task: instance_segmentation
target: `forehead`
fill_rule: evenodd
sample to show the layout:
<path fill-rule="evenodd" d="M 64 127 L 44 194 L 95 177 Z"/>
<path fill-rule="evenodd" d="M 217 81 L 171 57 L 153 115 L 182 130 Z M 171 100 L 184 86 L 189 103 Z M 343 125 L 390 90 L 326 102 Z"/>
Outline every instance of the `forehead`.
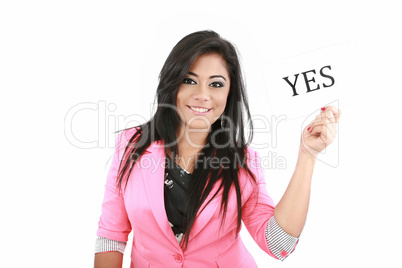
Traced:
<path fill-rule="evenodd" d="M 227 64 L 225 60 L 219 54 L 215 53 L 207 53 L 209 54 L 205 54 L 201 55 L 195 60 L 190 69 L 191 72 L 200 72 L 200 76 L 204 72 L 206 75 L 215 74 L 228 75 Z"/>

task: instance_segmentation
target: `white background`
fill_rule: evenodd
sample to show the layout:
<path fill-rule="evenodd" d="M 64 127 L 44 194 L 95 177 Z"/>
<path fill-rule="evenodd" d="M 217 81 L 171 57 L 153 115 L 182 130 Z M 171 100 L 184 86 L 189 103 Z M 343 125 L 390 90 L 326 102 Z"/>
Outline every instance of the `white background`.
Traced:
<path fill-rule="evenodd" d="M 317 161 L 313 179 L 311 201 L 307 222 L 296 251 L 282 263 L 273 259 L 260 250 L 243 229 L 242 236 L 260 267 L 332 267 L 397 266 L 401 249 L 401 171 L 400 113 L 401 67 L 400 9 L 396 1 L 252 1 L 243 2 L 229 1 L 151 1 L 147 4 L 131 1 L 1 1 L 0 14 L 1 166 L 0 204 L 1 208 L 1 260 L 9 267 L 92 267 L 94 245 L 107 171 L 114 148 L 114 131 L 145 122 L 150 117 L 160 69 L 173 46 L 184 36 L 194 31 L 212 29 L 236 45 L 241 53 L 252 114 L 269 118 L 276 113 L 269 105 L 270 83 L 286 75 L 294 75 L 292 64 L 304 63 L 302 72 L 316 67 L 317 52 L 342 44 L 348 44 L 348 56 L 338 60 L 349 70 L 338 77 L 336 102 L 342 111 L 338 139 L 324 154 L 336 156 L 336 165 L 329 165 L 323 161 Z M 265 173 L 269 192 L 276 203 L 281 199 L 295 166 L 302 124 L 306 116 L 282 121 L 277 126 L 277 146 L 258 150 L 264 156 L 271 150 L 286 160 L 286 169 L 267 168 Z M 267 71 L 277 64 L 282 67 L 289 60 L 289 71 L 270 78 Z M 255 135 L 255 143 L 272 138 L 269 133 Z M 124 267 L 129 267 L 129 254 L 125 254 Z M 312 114 L 319 109 L 318 105 L 309 107 Z M 76 140 L 96 143 L 79 144 Z M 89 108 L 73 113 L 79 107 Z"/>

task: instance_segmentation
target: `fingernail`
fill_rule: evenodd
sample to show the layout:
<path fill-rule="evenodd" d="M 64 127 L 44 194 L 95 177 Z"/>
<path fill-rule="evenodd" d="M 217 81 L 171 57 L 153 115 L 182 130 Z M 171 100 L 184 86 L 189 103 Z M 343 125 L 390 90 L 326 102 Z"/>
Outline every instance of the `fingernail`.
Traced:
<path fill-rule="evenodd" d="M 322 107 L 321 110 L 324 111 L 326 110 L 326 107 Z"/>
<path fill-rule="evenodd" d="M 308 132 L 312 133 L 312 129 Z"/>
<path fill-rule="evenodd" d="M 310 128 L 309 126 L 307 130 L 310 130 L 311 126 Z"/>

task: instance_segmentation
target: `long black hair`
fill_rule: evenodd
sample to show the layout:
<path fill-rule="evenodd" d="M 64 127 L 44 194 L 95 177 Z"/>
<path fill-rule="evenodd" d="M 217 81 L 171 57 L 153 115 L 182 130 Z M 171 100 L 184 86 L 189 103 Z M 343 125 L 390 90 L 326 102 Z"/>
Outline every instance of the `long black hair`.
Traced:
<path fill-rule="evenodd" d="M 225 60 L 230 78 L 230 87 L 225 109 L 222 116 L 224 124 L 218 119 L 211 126 L 205 146 L 200 151 L 196 164 L 192 173 L 192 179 L 189 185 L 187 196 L 184 229 L 184 247 L 187 247 L 190 232 L 199 210 L 211 191 L 215 183 L 219 183 L 219 190 L 213 194 L 214 199 L 218 193 L 222 190 L 221 213 L 222 217 L 221 226 L 222 228 L 226 215 L 230 187 L 234 186 L 237 199 L 237 234 L 240 230 L 242 210 L 241 205 L 241 194 L 239 182 L 239 172 L 243 167 L 255 182 L 255 177 L 246 165 L 247 151 L 247 145 L 251 142 L 253 134 L 253 128 L 246 94 L 244 81 L 236 48 L 228 41 L 212 30 L 205 30 L 192 33 L 186 36 L 177 43 L 170 53 L 160 73 L 156 96 L 158 105 L 154 116 L 147 122 L 136 127 L 138 129 L 130 139 L 125 149 L 123 156 L 124 161 L 120 162 L 118 181 L 118 186 L 121 187 L 124 180 L 126 186 L 132 169 L 136 162 L 153 141 L 162 141 L 165 145 L 165 153 L 168 154 L 169 150 L 173 156 L 178 156 L 177 135 L 178 130 L 182 123 L 181 119 L 175 107 L 178 90 L 194 61 L 201 55 L 211 53 L 217 53 Z M 246 141 L 244 131 L 245 122 L 244 113 L 250 127 L 248 140 Z M 216 168 L 216 162 L 224 158 L 228 164 L 224 167 Z"/>

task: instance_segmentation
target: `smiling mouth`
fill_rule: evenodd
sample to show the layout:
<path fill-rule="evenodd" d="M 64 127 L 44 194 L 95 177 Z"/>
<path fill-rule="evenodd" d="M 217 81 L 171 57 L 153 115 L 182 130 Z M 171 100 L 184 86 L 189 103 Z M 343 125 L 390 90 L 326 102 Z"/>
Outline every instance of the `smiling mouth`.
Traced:
<path fill-rule="evenodd" d="M 206 108 L 202 108 L 198 107 L 188 106 L 192 111 L 199 113 L 206 113 L 210 111 L 211 109 Z"/>

